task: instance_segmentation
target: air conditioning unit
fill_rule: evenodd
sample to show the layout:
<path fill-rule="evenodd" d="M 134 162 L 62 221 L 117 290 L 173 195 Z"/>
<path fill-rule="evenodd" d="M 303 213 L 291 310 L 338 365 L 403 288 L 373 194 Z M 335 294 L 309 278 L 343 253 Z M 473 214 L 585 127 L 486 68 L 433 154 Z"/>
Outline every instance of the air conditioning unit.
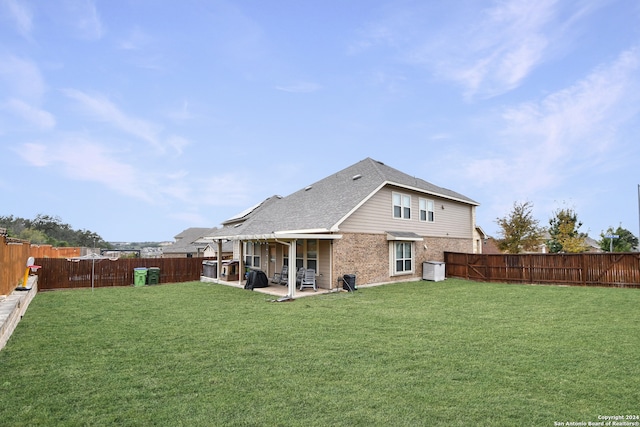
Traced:
<path fill-rule="evenodd" d="M 445 263 L 436 261 L 428 261 L 423 263 L 423 280 L 436 281 L 441 281 L 445 280 Z"/>

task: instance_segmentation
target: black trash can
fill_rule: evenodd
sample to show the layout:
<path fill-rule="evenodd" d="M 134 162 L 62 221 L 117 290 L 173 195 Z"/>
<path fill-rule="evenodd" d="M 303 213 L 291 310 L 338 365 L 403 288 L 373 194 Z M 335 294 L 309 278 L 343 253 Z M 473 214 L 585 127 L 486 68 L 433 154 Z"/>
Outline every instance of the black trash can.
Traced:
<path fill-rule="evenodd" d="M 160 282 L 160 268 L 158 267 L 151 267 L 148 269 L 147 280 L 147 284 L 150 285 L 159 284 Z"/>
<path fill-rule="evenodd" d="M 356 275 L 354 274 L 345 274 L 343 277 L 343 289 L 344 289 L 350 292 L 357 290 L 356 283 Z"/>
<path fill-rule="evenodd" d="M 203 274 L 201 274 L 205 277 L 212 278 L 217 278 L 217 261 L 207 260 L 206 260 L 202 262 L 203 266 Z"/>

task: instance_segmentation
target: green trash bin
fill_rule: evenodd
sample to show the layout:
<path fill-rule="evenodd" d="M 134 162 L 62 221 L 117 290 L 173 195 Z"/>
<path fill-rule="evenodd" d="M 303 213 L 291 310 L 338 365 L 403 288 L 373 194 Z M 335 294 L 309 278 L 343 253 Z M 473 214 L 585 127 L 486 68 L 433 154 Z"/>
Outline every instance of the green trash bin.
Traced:
<path fill-rule="evenodd" d="M 148 269 L 147 278 L 147 284 L 151 285 L 160 283 L 160 268 L 158 267 L 151 267 Z"/>
<path fill-rule="evenodd" d="M 134 268 L 134 286 L 144 286 L 146 283 L 147 277 L 147 273 L 148 269 L 145 267 L 140 267 L 138 268 Z"/>

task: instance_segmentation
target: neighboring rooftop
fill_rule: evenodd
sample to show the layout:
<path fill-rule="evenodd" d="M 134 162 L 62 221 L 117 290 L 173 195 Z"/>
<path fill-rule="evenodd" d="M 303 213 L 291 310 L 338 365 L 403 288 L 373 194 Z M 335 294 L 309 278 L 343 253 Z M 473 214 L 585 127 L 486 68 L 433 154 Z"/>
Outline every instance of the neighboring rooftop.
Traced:
<path fill-rule="evenodd" d="M 176 241 L 172 244 L 163 248 L 163 253 L 196 253 L 200 250 L 206 247 L 207 243 L 196 243 L 197 240 L 204 236 L 215 232 L 218 228 L 204 228 L 192 227 L 194 228 L 189 228 L 183 231 L 174 237 Z"/>

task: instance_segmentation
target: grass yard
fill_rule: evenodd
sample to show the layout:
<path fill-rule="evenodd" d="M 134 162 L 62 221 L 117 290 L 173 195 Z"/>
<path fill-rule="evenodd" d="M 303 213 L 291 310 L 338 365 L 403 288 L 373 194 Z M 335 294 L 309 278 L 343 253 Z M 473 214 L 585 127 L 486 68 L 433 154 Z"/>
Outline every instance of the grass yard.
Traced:
<path fill-rule="evenodd" d="M 640 415 L 640 290 L 485 284 L 449 279 L 444 282 L 415 282 L 362 289 L 356 292 L 324 295 L 283 303 L 268 302 L 272 297 L 239 289 L 196 282 L 138 288 L 109 288 L 39 293 L 0 356 L 0 426 L 148 425 L 167 426 L 419 426 L 552 426 L 570 422 L 599 422 L 598 416 Z"/>

